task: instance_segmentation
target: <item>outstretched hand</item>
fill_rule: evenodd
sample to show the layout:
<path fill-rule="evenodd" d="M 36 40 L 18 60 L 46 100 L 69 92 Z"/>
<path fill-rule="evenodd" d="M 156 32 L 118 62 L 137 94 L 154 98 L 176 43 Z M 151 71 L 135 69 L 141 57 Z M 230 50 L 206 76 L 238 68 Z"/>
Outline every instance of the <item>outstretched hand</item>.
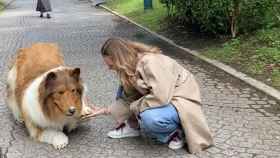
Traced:
<path fill-rule="evenodd" d="M 95 106 L 93 106 L 92 109 L 91 113 L 88 114 L 81 117 L 81 120 L 84 120 L 89 118 L 94 117 L 101 115 L 106 115 L 111 113 L 109 112 L 108 108 L 102 108 Z"/>

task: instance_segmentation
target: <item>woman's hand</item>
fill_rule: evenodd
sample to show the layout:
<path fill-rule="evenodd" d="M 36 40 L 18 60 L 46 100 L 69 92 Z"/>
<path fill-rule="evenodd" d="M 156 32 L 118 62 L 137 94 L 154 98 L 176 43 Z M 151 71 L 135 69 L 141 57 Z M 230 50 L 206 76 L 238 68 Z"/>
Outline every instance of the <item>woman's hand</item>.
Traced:
<path fill-rule="evenodd" d="M 91 114 L 93 118 L 94 117 L 100 115 L 107 115 L 111 113 L 109 109 L 110 108 L 105 107 L 105 108 L 96 107 L 93 109 L 93 113 Z"/>
<path fill-rule="evenodd" d="M 95 106 L 92 107 L 92 112 L 89 114 L 81 117 L 81 120 L 84 120 L 89 118 L 94 117 L 101 115 L 107 115 L 111 113 L 109 109 L 109 108 L 104 107 L 106 108 L 102 108 Z"/>

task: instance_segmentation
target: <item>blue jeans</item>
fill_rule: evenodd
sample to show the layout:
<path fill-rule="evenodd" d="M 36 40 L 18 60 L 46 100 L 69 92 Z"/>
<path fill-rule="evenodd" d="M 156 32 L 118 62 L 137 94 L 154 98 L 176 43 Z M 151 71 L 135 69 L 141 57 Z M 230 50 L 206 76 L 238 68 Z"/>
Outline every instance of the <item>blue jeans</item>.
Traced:
<path fill-rule="evenodd" d="M 124 92 L 123 86 L 119 86 L 117 90 L 116 97 L 116 99 L 118 99 L 122 97 Z"/>
<path fill-rule="evenodd" d="M 171 104 L 167 104 L 167 105 L 160 107 L 146 110 L 139 114 L 140 118 L 139 122 L 140 126 L 141 129 L 149 136 L 158 140 L 159 142 L 166 143 L 168 142 L 170 137 L 180 126 L 180 122 L 179 117 L 177 111 L 173 105 Z"/>

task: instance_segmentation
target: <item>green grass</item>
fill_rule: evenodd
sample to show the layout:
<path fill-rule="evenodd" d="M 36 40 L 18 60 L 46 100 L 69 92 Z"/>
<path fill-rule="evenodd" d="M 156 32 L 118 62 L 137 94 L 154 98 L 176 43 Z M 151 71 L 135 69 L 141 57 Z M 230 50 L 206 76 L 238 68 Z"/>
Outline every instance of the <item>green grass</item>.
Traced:
<path fill-rule="evenodd" d="M 140 24 L 144 25 L 145 26 L 154 31 L 158 31 L 162 27 L 162 23 L 167 14 L 166 10 L 163 5 L 158 1 L 160 0 L 153 0 L 153 5 L 154 9 L 144 11 L 144 0 L 109 0 L 106 6 L 121 14 L 126 16 Z"/>
<path fill-rule="evenodd" d="M 219 47 L 213 47 L 211 46 L 201 53 L 210 58 L 218 60 L 227 64 L 239 70 L 280 90 L 280 28 L 274 28 L 268 27 L 268 29 L 259 30 L 259 31 L 253 34 L 247 35 L 243 35 L 238 38 L 230 40 Z M 154 8 L 153 10 L 144 11 L 143 4 L 143 0 L 109 0 L 106 6 L 123 15 L 152 30 L 158 32 L 163 28 L 167 26 L 165 20 L 167 13 L 166 8 L 157 0 L 153 0 L 153 4 Z"/>
<path fill-rule="evenodd" d="M 3 2 L 0 0 L 0 12 L 3 11 L 4 7 L 4 2 Z"/>
<path fill-rule="evenodd" d="M 217 47 L 208 49 L 204 53 L 207 57 L 221 61 L 234 67 L 274 87 L 277 89 L 280 89 L 280 28 L 275 28 L 271 29 L 264 29 L 259 31 L 252 35 L 243 35 L 236 39 L 233 39 L 225 43 L 222 47 L 218 48 Z"/>

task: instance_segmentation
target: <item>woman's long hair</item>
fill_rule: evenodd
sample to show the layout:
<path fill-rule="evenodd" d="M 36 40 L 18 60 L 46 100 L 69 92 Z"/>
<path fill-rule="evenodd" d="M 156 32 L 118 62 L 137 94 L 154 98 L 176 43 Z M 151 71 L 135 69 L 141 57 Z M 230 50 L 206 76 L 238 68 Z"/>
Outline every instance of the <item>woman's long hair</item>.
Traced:
<path fill-rule="evenodd" d="M 150 46 L 142 43 L 136 42 L 131 41 L 120 38 L 109 38 L 104 44 L 101 49 L 101 53 L 103 57 L 104 57 L 108 56 L 112 58 L 113 64 L 113 69 L 116 70 L 125 89 L 127 89 L 134 85 L 132 84 L 134 83 L 133 79 L 135 76 L 136 67 L 138 62 L 138 54 L 151 53 L 157 54 L 161 53 L 160 49 L 156 47 Z"/>

